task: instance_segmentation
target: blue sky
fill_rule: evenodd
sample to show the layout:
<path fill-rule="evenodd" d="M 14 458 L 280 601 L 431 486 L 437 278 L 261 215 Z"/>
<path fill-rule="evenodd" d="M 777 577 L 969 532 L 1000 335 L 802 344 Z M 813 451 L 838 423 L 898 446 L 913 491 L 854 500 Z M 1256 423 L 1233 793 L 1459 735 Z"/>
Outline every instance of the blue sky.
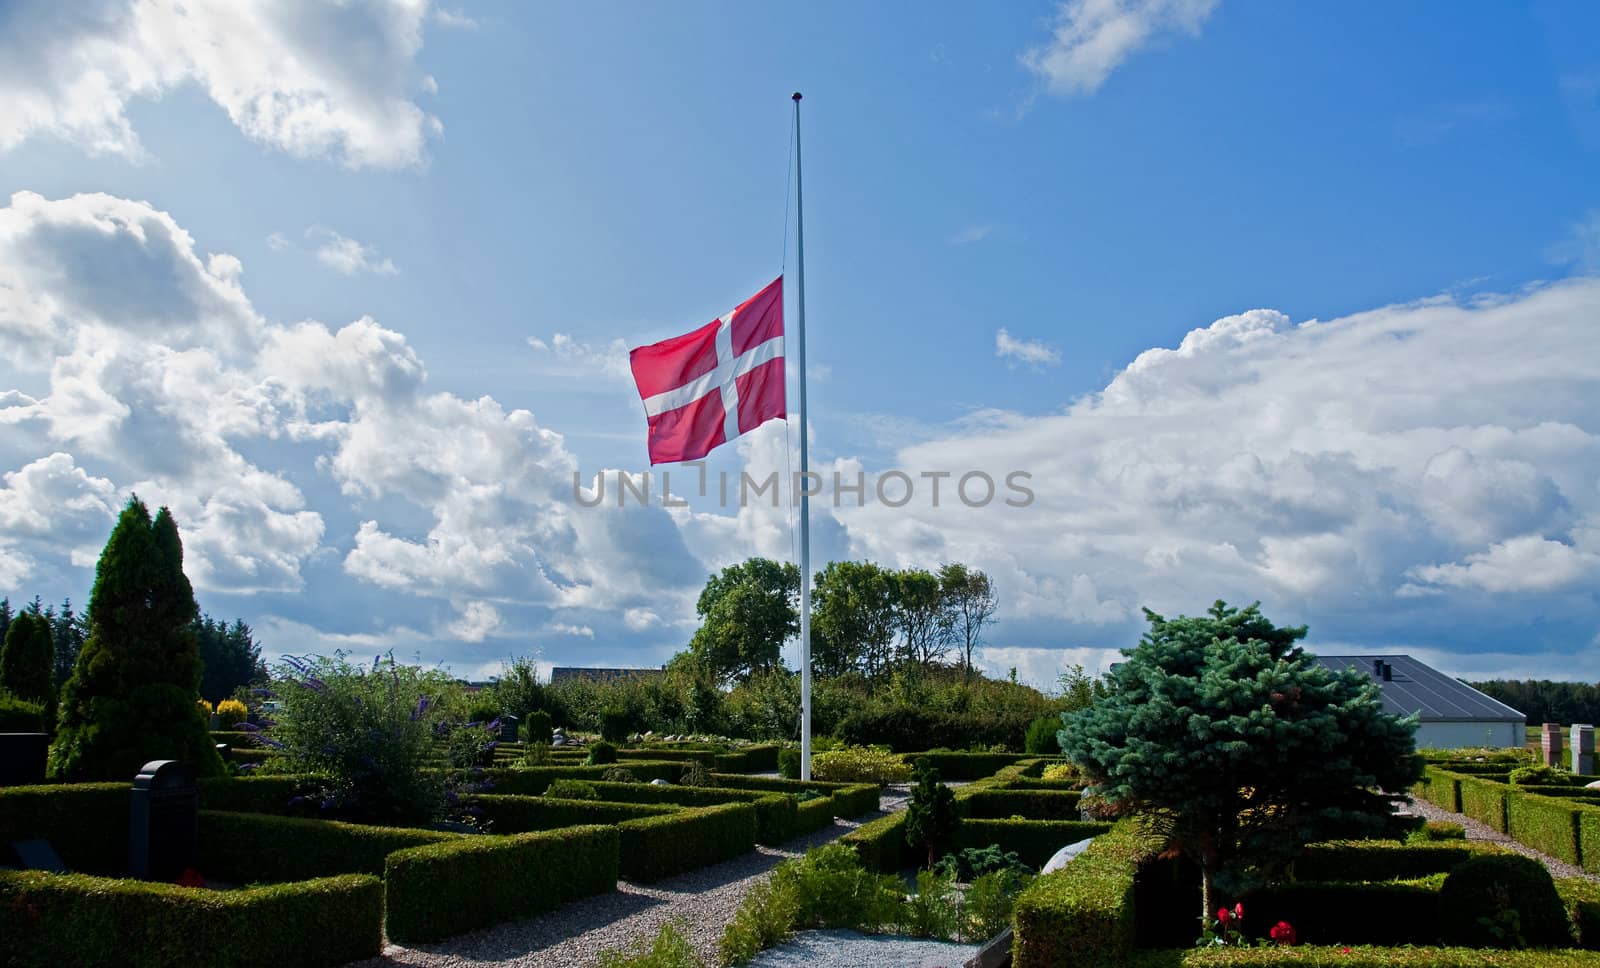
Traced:
<path fill-rule="evenodd" d="M 625 371 L 625 349 L 706 323 L 783 269 L 791 90 L 803 90 L 813 461 L 825 470 L 1027 469 L 1040 498 L 1025 510 L 871 506 L 818 515 L 817 552 L 912 564 L 965 559 L 995 574 L 1003 603 L 987 661 L 1046 682 L 1065 661 L 1098 668 L 1138 634 L 1140 605 L 1192 613 L 1216 598 L 1261 599 L 1276 619 L 1311 624 L 1313 645 L 1414 651 L 1457 673 L 1596 677 L 1600 664 L 1600 281 L 1600 9 L 1579 2 L 1521 5 L 1251 4 L 1194 0 L 1078 0 L 992 9 L 965 4 L 635 5 L 404 2 L 87 5 L 0 1 L 0 241 L 0 595 L 84 598 L 114 508 L 130 490 L 175 506 L 205 608 L 253 623 L 271 652 L 384 647 L 480 675 L 515 653 L 563 664 L 656 664 L 688 640 L 694 593 L 708 571 L 749 554 L 790 555 L 789 515 L 780 509 L 578 509 L 571 475 L 645 471 L 642 413 Z M 790 436 L 775 424 L 712 457 L 711 470 L 783 470 Z"/>

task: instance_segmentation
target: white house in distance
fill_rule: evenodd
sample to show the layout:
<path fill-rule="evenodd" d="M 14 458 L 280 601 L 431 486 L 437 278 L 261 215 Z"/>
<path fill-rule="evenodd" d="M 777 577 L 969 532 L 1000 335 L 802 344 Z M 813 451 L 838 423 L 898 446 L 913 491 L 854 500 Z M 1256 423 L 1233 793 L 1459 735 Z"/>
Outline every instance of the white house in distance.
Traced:
<path fill-rule="evenodd" d="M 1453 678 L 1444 674 L 1407 655 L 1317 655 L 1316 660 L 1333 671 L 1353 667 L 1373 678 L 1379 685 L 1385 712 L 1404 715 L 1419 714 L 1420 723 L 1416 735 L 1416 748 L 1509 747 L 1520 748 L 1526 745 L 1526 715 Z"/>

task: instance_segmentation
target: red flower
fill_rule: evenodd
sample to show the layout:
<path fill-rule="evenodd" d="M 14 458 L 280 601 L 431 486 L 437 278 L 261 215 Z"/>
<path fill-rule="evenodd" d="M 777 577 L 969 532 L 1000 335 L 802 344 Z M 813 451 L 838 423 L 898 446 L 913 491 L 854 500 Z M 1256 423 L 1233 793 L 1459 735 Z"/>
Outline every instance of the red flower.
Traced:
<path fill-rule="evenodd" d="M 1295 930 L 1291 924 L 1285 921 L 1279 921 L 1269 932 L 1271 939 L 1282 945 L 1291 946 L 1296 944 L 1297 936 Z"/>
<path fill-rule="evenodd" d="M 1226 925 L 1229 921 L 1231 917 L 1230 911 L 1226 908 L 1219 908 L 1217 915 L 1217 919 L 1221 924 Z"/>
<path fill-rule="evenodd" d="M 1240 902 L 1235 904 L 1234 911 L 1235 917 L 1242 919 L 1243 915 L 1243 909 L 1242 902 Z"/>
<path fill-rule="evenodd" d="M 186 868 L 176 882 L 180 886 L 195 888 L 202 888 L 206 887 L 206 883 L 202 875 L 196 870 L 192 868 Z"/>
<path fill-rule="evenodd" d="M 1352 950 L 1348 945 L 1342 948 L 1342 954 L 1350 954 Z"/>

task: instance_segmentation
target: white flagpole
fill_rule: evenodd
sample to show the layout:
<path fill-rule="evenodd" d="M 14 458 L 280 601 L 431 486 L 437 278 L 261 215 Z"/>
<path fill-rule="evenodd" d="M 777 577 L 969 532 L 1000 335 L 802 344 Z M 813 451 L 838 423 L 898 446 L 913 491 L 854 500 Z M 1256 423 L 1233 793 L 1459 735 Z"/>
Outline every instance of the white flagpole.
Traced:
<path fill-rule="evenodd" d="M 801 92 L 792 94 L 795 111 L 795 153 L 797 248 L 796 274 L 798 301 L 799 445 L 800 455 L 800 549 L 801 595 L 800 612 L 801 634 L 801 780 L 811 780 L 811 648 L 810 625 L 811 585 L 809 537 L 808 452 L 806 407 L 806 382 L 805 303 L 803 250 L 803 203 L 801 169 L 800 112 Z"/>

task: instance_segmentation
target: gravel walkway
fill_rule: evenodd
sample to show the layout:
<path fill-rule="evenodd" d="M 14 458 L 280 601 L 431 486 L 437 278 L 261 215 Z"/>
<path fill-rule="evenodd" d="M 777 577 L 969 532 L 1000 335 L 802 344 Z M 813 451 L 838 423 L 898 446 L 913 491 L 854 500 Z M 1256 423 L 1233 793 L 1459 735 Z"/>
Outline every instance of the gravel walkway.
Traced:
<path fill-rule="evenodd" d="M 454 937 L 440 943 L 411 948 L 389 944 L 380 957 L 355 963 L 349 968 L 378 968 L 382 966 L 418 966 L 422 968 L 467 968 L 471 966 L 514 966 L 518 968 L 588 968 L 597 964 L 600 950 L 626 948 L 637 941 L 652 939 L 662 925 L 677 918 L 685 922 L 688 937 L 707 964 L 715 964 L 717 943 L 750 888 L 780 862 L 842 836 L 862 824 L 904 807 L 906 793 L 889 789 L 880 800 L 880 811 L 857 821 L 836 820 L 834 824 L 777 847 L 758 846 L 753 853 L 648 885 L 619 881 L 616 892 L 576 901 L 539 917 Z"/>
<path fill-rule="evenodd" d="M 910 938 L 866 935 L 849 931 L 810 931 L 797 934 L 790 942 L 764 952 L 750 962 L 750 968 L 959 968 L 978 953 L 982 946 Z"/>
<path fill-rule="evenodd" d="M 1430 821 L 1445 821 L 1460 824 L 1465 830 L 1468 839 L 1491 842 L 1501 845 L 1544 864 L 1555 878 L 1580 878 L 1600 882 L 1600 876 L 1588 873 L 1577 867 L 1546 855 L 1514 840 L 1496 829 L 1464 815 L 1448 811 L 1426 800 L 1412 798 L 1408 807 L 1401 809 L 1401 813 L 1418 815 Z"/>

